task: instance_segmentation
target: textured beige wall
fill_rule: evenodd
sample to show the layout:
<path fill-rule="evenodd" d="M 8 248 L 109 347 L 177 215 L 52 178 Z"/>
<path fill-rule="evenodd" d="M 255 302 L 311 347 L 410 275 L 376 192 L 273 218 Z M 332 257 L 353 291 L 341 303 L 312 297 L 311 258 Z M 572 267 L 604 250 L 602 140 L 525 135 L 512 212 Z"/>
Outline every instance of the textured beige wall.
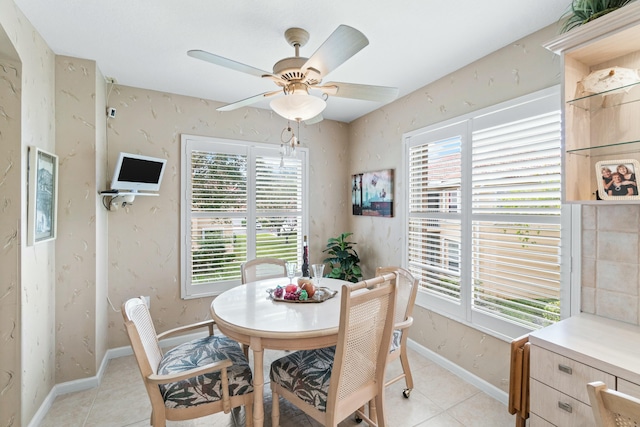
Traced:
<path fill-rule="evenodd" d="M 19 234 L 20 250 L 18 272 L 20 286 L 19 307 L 20 320 L 17 326 L 19 330 L 21 362 L 11 364 L 21 371 L 14 376 L 15 385 L 20 384 L 20 401 L 14 398 L 17 389 L 8 388 L 6 393 L 0 389 L 0 400 L 10 399 L 17 405 L 10 408 L 10 413 L 2 411 L 0 418 L 12 419 L 13 425 L 27 424 L 38 409 L 54 384 L 54 336 L 55 242 L 48 242 L 29 247 L 25 245 L 26 239 L 26 226 L 23 220 L 26 216 L 26 182 L 27 146 L 33 145 L 50 152 L 55 152 L 54 83 L 54 55 L 45 42 L 11 0 L 0 0 L 0 25 L 6 33 L 21 61 L 22 71 L 20 88 L 21 92 L 21 114 L 0 120 L 20 121 L 21 134 L 14 133 L 20 140 L 15 156 L 15 170 L 20 174 L 18 180 L 13 179 L 10 194 L 20 194 L 19 198 L 10 202 L 20 207 L 21 224 Z M 2 423 L 11 426 L 11 421 Z M 7 345 L 15 344 L 10 340 Z"/>
<path fill-rule="evenodd" d="M 97 189 L 104 185 L 104 162 L 104 145 L 105 113 L 104 104 L 105 82 L 93 61 L 61 56 L 56 56 L 56 148 L 59 159 L 59 180 L 58 237 L 56 241 L 56 383 L 95 376 L 106 350 L 106 300 L 104 296 L 106 260 L 104 235 L 107 231 L 107 218 L 97 196 Z"/>
<path fill-rule="evenodd" d="M 0 255 L 0 425 L 10 425 L 12 420 L 20 422 L 20 351 L 19 266 L 19 223 L 21 215 L 21 145 L 20 141 L 21 99 L 21 66 L 16 53 L 0 27 L 0 111 L 5 119 L 0 119 L 0 240 L 1 244 Z"/>
<path fill-rule="evenodd" d="M 99 197 L 94 199 L 95 207 L 95 221 L 96 227 L 95 234 L 96 244 L 95 248 L 96 270 L 95 280 L 96 284 L 95 295 L 95 352 L 96 366 L 99 367 L 108 349 L 108 304 L 107 300 L 108 278 L 108 215 L 102 204 L 102 199 Z M 107 172 L 106 167 L 107 159 L 106 132 L 106 123 L 107 119 L 105 110 L 107 89 L 105 79 L 100 70 L 96 68 L 95 79 L 95 118 L 96 128 L 95 141 L 94 178 L 96 185 L 95 191 L 101 190 L 107 187 Z"/>
<path fill-rule="evenodd" d="M 349 138 L 351 149 L 350 173 L 356 173 L 388 168 L 396 169 L 395 204 L 395 217 L 391 219 L 384 218 L 351 216 L 351 228 L 358 245 L 366 278 L 372 275 L 378 265 L 401 265 L 404 234 L 402 219 L 405 214 L 402 197 L 406 187 L 402 167 L 403 150 L 402 134 L 542 89 L 559 83 L 559 58 L 540 46 L 557 34 L 555 26 L 551 26 L 509 45 L 352 123 Z M 411 330 L 410 337 L 431 350 L 443 356 L 494 385 L 506 391 L 508 386 L 509 345 L 484 333 L 416 306 L 414 325 Z"/>
<path fill-rule="evenodd" d="M 117 109 L 117 118 L 108 120 L 108 173 L 112 173 L 115 160 L 121 151 L 141 154 L 168 159 L 159 197 L 137 197 L 133 205 L 109 213 L 109 275 L 108 296 L 117 310 L 127 298 L 146 294 L 151 297 L 151 312 L 158 331 L 209 318 L 210 298 L 184 300 L 180 299 L 180 248 L 179 244 L 180 220 L 180 137 L 182 133 L 277 144 L 287 121 L 269 111 L 252 108 L 222 113 L 214 110 L 222 104 L 212 101 L 116 85 L 108 100 L 108 105 Z M 312 261 L 322 260 L 321 251 L 328 237 L 344 230 L 347 224 L 350 200 L 348 193 L 347 125 L 326 120 L 318 124 L 300 127 L 301 144 L 309 149 L 310 173 L 310 248 Z M 128 345 L 121 314 L 109 310 L 109 348 Z"/>

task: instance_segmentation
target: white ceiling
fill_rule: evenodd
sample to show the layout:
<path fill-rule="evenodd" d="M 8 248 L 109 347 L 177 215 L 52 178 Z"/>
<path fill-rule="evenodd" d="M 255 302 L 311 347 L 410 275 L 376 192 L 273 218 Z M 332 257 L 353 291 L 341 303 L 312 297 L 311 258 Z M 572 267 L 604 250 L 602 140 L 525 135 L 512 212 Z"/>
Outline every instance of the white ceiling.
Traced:
<path fill-rule="evenodd" d="M 75 0 L 14 0 L 56 54 L 95 60 L 105 76 L 115 78 L 119 84 L 231 103 L 260 93 L 277 89 L 273 82 L 188 57 L 187 50 L 200 49 L 270 72 L 276 60 L 294 55 L 294 50 L 284 39 L 284 31 L 290 27 L 303 27 L 312 35 L 307 45 L 301 48 L 300 56 L 309 57 L 340 24 L 349 25 L 361 31 L 368 37 L 370 44 L 327 76 L 324 80 L 398 87 L 401 97 L 524 36 L 559 20 L 566 11 L 572 0 L 332 0 L 318 1 L 296 0 Z M 380 107 L 380 103 L 332 97 L 327 102 L 324 118 L 348 122 Z M 269 108 L 264 101 L 256 107 Z"/>

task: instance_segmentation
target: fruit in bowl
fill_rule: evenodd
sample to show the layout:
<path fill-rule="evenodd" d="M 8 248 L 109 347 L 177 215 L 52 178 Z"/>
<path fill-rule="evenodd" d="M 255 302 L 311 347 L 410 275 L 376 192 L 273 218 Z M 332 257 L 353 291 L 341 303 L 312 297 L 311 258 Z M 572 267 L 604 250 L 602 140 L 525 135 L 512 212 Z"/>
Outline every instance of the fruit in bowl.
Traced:
<path fill-rule="evenodd" d="M 285 293 L 296 293 L 298 290 L 298 285 L 294 284 L 288 284 L 285 289 Z"/>
<path fill-rule="evenodd" d="M 313 283 L 311 278 L 307 277 L 302 277 L 298 278 L 298 286 L 301 287 L 306 283 Z"/>
<path fill-rule="evenodd" d="M 314 284 L 310 282 L 305 282 L 307 283 L 302 284 L 301 288 L 306 291 L 309 298 L 312 298 L 314 295 L 316 291 L 316 288 Z"/>

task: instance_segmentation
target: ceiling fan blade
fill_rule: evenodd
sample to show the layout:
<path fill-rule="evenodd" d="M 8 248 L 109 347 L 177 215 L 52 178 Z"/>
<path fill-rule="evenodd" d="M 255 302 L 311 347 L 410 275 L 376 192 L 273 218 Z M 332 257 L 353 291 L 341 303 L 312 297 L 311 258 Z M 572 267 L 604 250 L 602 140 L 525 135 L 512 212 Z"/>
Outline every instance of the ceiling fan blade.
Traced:
<path fill-rule="evenodd" d="M 276 90 L 278 91 L 267 92 L 244 99 L 233 103 L 222 106 L 216 109 L 218 111 L 230 111 L 235 110 L 242 107 L 256 103 L 260 101 L 265 98 L 278 94 L 283 94 L 282 90 Z"/>
<path fill-rule="evenodd" d="M 259 77 L 268 76 L 272 76 L 271 72 L 264 71 L 248 65 L 210 53 L 202 50 L 189 50 L 187 54 L 192 57 L 224 67 L 249 74 Z"/>
<path fill-rule="evenodd" d="M 368 39 L 359 31 L 347 25 L 340 25 L 314 53 L 307 61 L 302 68 L 304 70 L 311 68 L 318 70 L 322 76 L 325 76 L 343 63 L 369 44 Z"/>
<path fill-rule="evenodd" d="M 321 113 L 307 120 L 303 120 L 306 125 L 312 125 L 320 122 L 324 119 Z"/>
<path fill-rule="evenodd" d="M 331 96 L 366 100 L 387 103 L 397 98 L 399 92 L 398 88 L 394 87 L 379 86 L 358 84 L 339 82 L 329 82 L 321 86 L 316 86 L 311 88 L 318 89 Z"/>

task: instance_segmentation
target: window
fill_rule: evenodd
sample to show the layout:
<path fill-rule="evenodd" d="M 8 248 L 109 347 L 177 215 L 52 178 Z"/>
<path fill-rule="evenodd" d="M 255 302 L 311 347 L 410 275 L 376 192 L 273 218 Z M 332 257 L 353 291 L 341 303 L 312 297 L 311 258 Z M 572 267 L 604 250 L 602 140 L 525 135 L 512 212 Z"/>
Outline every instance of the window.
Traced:
<path fill-rule="evenodd" d="M 570 212 L 561 206 L 561 159 L 560 155 L 561 123 L 558 88 L 552 88 L 439 125 L 416 131 L 405 136 L 406 176 L 408 184 L 406 230 L 407 239 L 405 261 L 409 269 L 420 281 L 418 304 L 505 338 L 512 338 L 559 320 L 561 305 L 566 303 L 560 283 L 569 283 L 570 239 Z"/>
<path fill-rule="evenodd" d="M 181 228 L 182 298 L 192 298 L 218 294 L 241 283 L 240 264 L 256 257 L 272 257 L 301 262 L 302 240 L 307 228 L 306 190 L 307 186 L 307 149 L 296 149 L 296 157 L 281 157 L 279 147 L 271 145 L 183 135 L 182 140 Z"/>

